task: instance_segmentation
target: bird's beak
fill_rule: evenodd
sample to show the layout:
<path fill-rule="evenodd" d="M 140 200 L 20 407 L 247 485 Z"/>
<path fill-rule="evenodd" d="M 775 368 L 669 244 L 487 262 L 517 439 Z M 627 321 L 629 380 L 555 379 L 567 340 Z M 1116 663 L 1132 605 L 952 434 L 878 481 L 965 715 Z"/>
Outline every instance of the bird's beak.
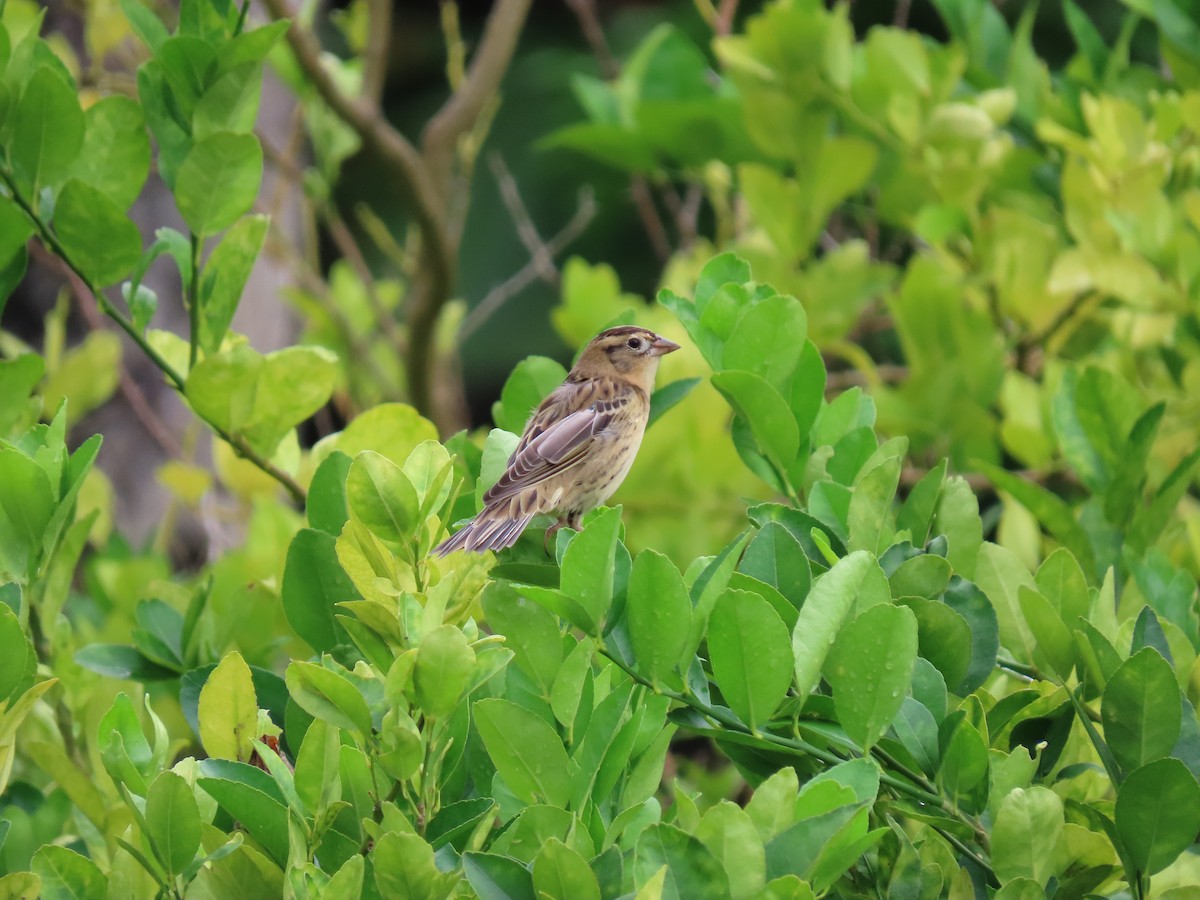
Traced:
<path fill-rule="evenodd" d="M 654 356 L 662 356 L 680 349 L 680 345 L 660 336 L 656 336 L 656 339 L 650 344 Z"/>

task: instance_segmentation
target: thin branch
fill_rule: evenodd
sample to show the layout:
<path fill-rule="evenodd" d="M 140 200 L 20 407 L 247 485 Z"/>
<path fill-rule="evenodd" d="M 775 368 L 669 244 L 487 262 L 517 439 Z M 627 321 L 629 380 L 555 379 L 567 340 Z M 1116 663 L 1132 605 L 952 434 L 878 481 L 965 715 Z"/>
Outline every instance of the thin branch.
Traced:
<path fill-rule="evenodd" d="M 557 280 L 557 271 L 552 260 L 520 195 L 516 182 L 499 153 L 489 154 L 489 166 L 495 178 L 503 201 L 516 227 L 518 236 L 530 255 L 532 264 L 540 277 L 552 283 Z"/>
<path fill-rule="evenodd" d="M 368 0 L 368 31 L 367 42 L 364 52 L 362 84 L 362 98 L 377 110 L 381 103 L 387 75 L 391 43 L 393 0 Z"/>
<path fill-rule="evenodd" d="M 415 220 L 421 231 L 433 286 L 447 291 L 453 279 L 452 266 L 453 254 L 443 227 L 442 202 L 425 163 L 417 149 L 383 118 L 381 114 L 362 99 L 349 97 L 340 90 L 321 60 L 321 49 L 314 35 L 293 21 L 287 32 L 287 38 L 298 63 L 324 102 L 360 136 L 365 148 L 376 154 L 400 184 L 411 201 Z M 285 0 L 262 0 L 274 20 L 282 20 L 293 16 Z"/>
<path fill-rule="evenodd" d="M 485 24 L 484 31 L 462 84 L 426 125 L 421 138 L 422 151 L 435 182 L 440 186 L 448 185 L 457 140 L 471 129 L 489 99 L 495 95 L 514 52 L 532 0 L 496 0 Z"/>
<path fill-rule="evenodd" d="M 510 299 L 542 275 L 540 264 L 532 258 L 528 263 L 506 281 L 491 290 L 465 317 L 459 330 L 458 339 L 460 346 Z M 540 248 L 542 255 L 551 260 L 581 235 L 597 211 L 594 196 L 589 187 L 581 190 L 576 211 L 564 227 Z M 559 274 L 554 270 L 555 282 Z"/>
<path fill-rule="evenodd" d="M 620 75 L 620 64 L 610 50 L 602 27 L 599 21 L 594 0 L 565 0 L 566 5 L 571 9 L 579 22 L 582 33 L 598 62 L 603 77 L 609 80 L 614 80 Z"/>
<path fill-rule="evenodd" d="M 722 0 L 715 20 L 713 26 L 714 33 L 718 36 L 726 36 L 731 33 L 734 19 L 736 15 L 739 0 Z"/>
<path fill-rule="evenodd" d="M 34 225 L 43 244 L 68 266 L 95 300 L 101 311 L 118 325 L 138 346 L 147 357 L 162 371 L 179 393 L 186 396 L 186 383 L 184 378 L 148 341 L 138 328 L 100 291 L 94 286 L 70 258 L 52 230 L 41 219 L 20 194 L 7 171 L 0 169 L 0 175 L 15 202 L 20 206 Z M 287 489 L 297 503 L 303 504 L 306 496 L 305 491 L 295 480 L 253 449 L 241 435 L 232 435 L 210 420 L 196 412 L 197 416 L 216 434 L 232 446 L 236 453 L 272 477 Z"/>
<path fill-rule="evenodd" d="M 122 361 L 119 374 L 118 388 L 135 417 L 149 435 L 168 456 L 180 457 L 182 450 L 177 440 L 160 418 L 139 384 Z M 92 331 L 107 329 L 96 305 L 90 302 L 89 290 L 65 261 L 51 253 L 38 243 L 30 243 L 41 264 L 53 263 L 60 267 L 71 288 L 76 307 Z"/>

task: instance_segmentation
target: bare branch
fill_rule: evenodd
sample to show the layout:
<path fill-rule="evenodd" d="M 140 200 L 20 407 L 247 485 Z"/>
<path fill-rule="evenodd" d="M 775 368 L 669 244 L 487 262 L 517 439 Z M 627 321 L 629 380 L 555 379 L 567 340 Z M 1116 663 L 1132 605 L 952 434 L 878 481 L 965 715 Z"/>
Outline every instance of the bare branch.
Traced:
<path fill-rule="evenodd" d="M 542 279 L 552 283 L 557 280 L 557 271 L 550 256 L 520 195 L 515 180 L 499 154 L 493 152 L 489 157 L 489 165 L 497 182 L 500 193 L 506 207 L 516 226 L 518 236 L 530 254 L 532 263 Z"/>
<path fill-rule="evenodd" d="M 510 299 L 538 278 L 544 277 L 538 257 L 551 260 L 581 235 L 596 213 L 595 197 L 589 187 L 581 190 L 576 211 L 566 225 L 546 243 L 540 244 L 530 261 L 506 281 L 494 288 L 466 316 L 460 328 L 458 337 L 460 346 Z M 558 272 L 554 269 L 554 281 L 558 280 Z"/>
<path fill-rule="evenodd" d="M 471 129 L 489 99 L 497 93 L 500 83 L 514 52 L 532 0 L 496 0 L 489 15 L 477 50 L 472 59 L 464 81 L 424 128 L 421 140 L 422 150 L 436 185 L 444 191 L 449 182 L 458 138 Z"/>
<path fill-rule="evenodd" d="M 575 15 L 585 38 L 599 64 L 602 75 L 607 79 L 612 80 L 618 78 L 620 71 L 620 64 L 610 50 L 602 27 L 599 21 L 594 0 L 564 0 Z"/>
<path fill-rule="evenodd" d="M 367 0 L 369 23 L 367 42 L 364 53 L 362 84 L 362 96 L 376 111 L 380 107 L 387 75 L 391 43 L 393 0 Z"/>

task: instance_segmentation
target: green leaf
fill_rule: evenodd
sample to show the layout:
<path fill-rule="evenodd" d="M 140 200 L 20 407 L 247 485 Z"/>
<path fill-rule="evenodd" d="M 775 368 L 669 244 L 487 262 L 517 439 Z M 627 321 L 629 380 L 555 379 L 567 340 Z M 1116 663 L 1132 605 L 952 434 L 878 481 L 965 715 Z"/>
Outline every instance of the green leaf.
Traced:
<path fill-rule="evenodd" d="M 580 854 L 556 838 L 550 838 L 544 845 L 534 860 L 532 869 L 533 889 L 539 896 L 543 895 L 554 898 L 577 898 L 581 900 L 600 900 L 601 896 L 599 883 L 586 861 Z"/>
<path fill-rule="evenodd" d="M 82 648 L 75 653 L 74 659 L 77 664 L 89 670 L 110 678 L 145 682 L 166 680 L 178 677 L 178 673 L 162 666 L 146 658 L 134 646 L 109 644 L 92 644 Z"/>
<path fill-rule="evenodd" d="M 347 475 L 346 492 L 348 506 L 357 519 L 380 538 L 402 544 L 409 539 L 418 523 L 419 500 L 414 488 L 399 466 L 380 454 L 372 451 L 363 451 L 354 460 Z"/>
<path fill-rule="evenodd" d="M 141 238 L 137 227 L 106 193 L 77 179 L 70 179 L 62 189 L 55 209 L 54 229 L 68 257 L 96 288 L 114 284 L 130 273 L 139 260 L 142 251 Z"/>
<path fill-rule="evenodd" d="M 966 619 L 944 603 L 919 597 L 911 596 L 900 598 L 897 602 L 907 606 L 916 616 L 918 627 L 919 654 L 933 664 L 940 672 L 948 685 L 959 685 L 966 676 L 971 660 L 971 631 Z"/>
<path fill-rule="evenodd" d="M 0 704 L 13 701 L 32 685 L 36 673 L 37 657 L 32 643 L 25 633 L 16 613 L 6 604 L 0 604 L 0 646 L 4 647 L 6 652 L 0 658 Z"/>
<path fill-rule="evenodd" d="M 783 525 L 776 522 L 768 522 L 758 532 L 747 547 L 739 565 L 740 571 L 776 588 L 797 610 L 801 608 L 810 590 L 812 581 L 811 567 L 800 543 Z"/>
<path fill-rule="evenodd" d="M 715 679 L 729 707 L 755 731 L 769 720 L 786 694 L 792 680 L 793 662 L 787 628 L 770 604 L 757 594 L 736 590 L 727 590 L 718 599 L 709 620 L 708 649 Z"/>
<path fill-rule="evenodd" d="M 371 713 L 363 696 L 349 679 L 337 672 L 314 663 L 293 660 L 286 671 L 285 678 L 288 690 L 295 702 L 311 715 L 337 727 L 355 731 L 364 736 L 372 734 Z"/>
<path fill-rule="evenodd" d="M 337 603 L 361 598 L 352 581 L 339 564 L 336 551 L 336 540 L 333 535 L 311 529 L 301 529 L 289 544 L 280 594 L 285 617 L 295 632 L 318 653 L 331 650 L 339 644 L 349 643 L 348 636 L 335 617 Z"/>
<path fill-rule="evenodd" d="M 56 498 L 46 473 L 36 462 L 17 450 L 7 447 L 0 447 L 0 569 L 22 583 L 38 564 L 44 535 L 56 508 Z"/>
<path fill-rule="evenodd" d="M 889 457 L 872 466 L 861 471 L 855 481 L 847 518 L 849 538 L 848 545 L 851 549 L 860 549 L 875 553 L 881 553 L 890 542 L 892 535 L 892 508 L 899 482 L 902 455 Z"/>
<path fill-rule="evenodd" d="M 106 193 L 120 211 L 127 210 L 138 197 L 149 172 L 151 151 L 142 108 L 128 96 L 112 95 L 101 99 L 89 106 L 84 115 L 86 126 L 82 148 L 71 169 L 72 176 Z"/>
<path fill-rule="evenodd" d="M 905 561 L 889 576 L 889 583 L 892 595 L 896 597 L 912 596 L 933 599 L 938 598 L 949 585 L 952 574 L 952 568 L 947 560 L 941 557 L 928 554 L 922 554 Z"/>
<path fill-rule="evenodd" d="M 288 857 L 288 812 L 278 788 L 266 772 L 244 763 L 232 763 L 221 760 L 205 760 L 201 762 L 201 775 L 196 784 L 208 794 L 263 847 L 274 861 L 281 866 L 286 864 Z"/>
<path fill-rule="evenodd" d="M 795 298 L 776 294 L 752 306 L 742 314 L 725 344 L 722 357 L 722 369 L 749 372 L 762 378 L 783 394 L 799 361 L 807 336 L 807 318 L 803 308 Z"/>
<path fill-rule="evenodd" d="M 198 140 L 220 132 L 248 133 L 253 130 L 259 109 L 262 81 L 262 66 L 256 62 L 246 62 L 234 66 L 221 74 L 215 74 L 196 104 L 193 119 L 193 134 Z"/>
<path fill-rule="evenodd" d="M 961 710 L 947 716 L 939 726 L 939 748 L 941 760 L 937 775 L 938 782 L 955 797 L 962 797 L 984 781 L 988 774 L 989 760 L 987 747 L 978 729 L 966 717 Z"/>
<path fill-rule="evenodd" d="M 336 357 L 326 349 L 315 347 L 290 347 L 261 356 L 247 345 L 239 345 L 228 351 L 206 357 L 191 371 L 186 384 L 186 397 L 199 416 L 233 435 L 244 437 L 256 451 L 270 457 L 289 431 L 312 415 L 329 400 L 337 373 Z"/>
<path fill-rule="evenodd" d="M 1050 554 L 1038 569 L 1035 578 L 1038 590 L 1050 603 L 1066 623 L 1074 622 L 1078 617 L 1086 617 L 1091 606 L 1086 576 L 1076 560 L 1069 551 L 1060 547 Z"/>
<path fill-rule="evenodd" d="M 294 789 L 304 808 L 318 819 L 331 803 L 341 798 L 342 787 L 339 769 L 341 734 L 339 730 L 319 719 L 314 719 L 306 731 L 297 756 L 293 776 Z"/>
<path fill-rule="evenodd" d="M 212 252 L 204 266 L 200 278 L 199 291 L 201 310 L 199 344 L 206 354 L 217 353 L 232 322 L 245 286 L 264 243 L 269 225 L 269 217 L 262 215 L 244 217 L 236 222 Z"/>
<path fill-rule="evenodd" d="M 250 759 L 253 739 L 257 736 L 258 704 L 250 670 L 239 652 L 235 651 L 226 655 L 208 677 L 200 694 L 199 707 L 199 736 L 207 754 L 214 758 L 246 761 Z"/>
<path fill-rule="evenodd" d="M 35 226 L 22 209 L 14 203 L 4 201 L 0 206 L 0 266 L 6 266 L 18 259 L 18 254 L 23 253 L 27 241 L 35 232 Z M 3 301 L 0 301 L 0 313 L 3 313 Z M 23 358 L 30 358 L 32 354 L 26 354 Z"/>
<path fill-rule="evenodd" d="M 461 629 L 453 625 L 445 624 L 424 635 L 418 648 L 413 676 L 417 702 L 427 717 L 446 717 L 454 711 L 474 672 L 476 656 Z"/>
<path fill-rule="evenodd" d="M 960 684 L 948 686 L 958 695 L 967 696 L 979 687 L 993 671 L 1000 644 L 998 623 L 996 613 L 986 595 L 974 584 L 954 575 L 942 598 L 943 602 L 962 617 L 968 624 L 971 636 L 970 661 L 966 674 Z"/>
<path fill-rule="evenodd" d="M 899 711 L 911 680 L 918 649 L 917 619 L 908 608 L 879 603 L 866 610 L 838 633 L 823 670 L 831 685 L 839 720 L 849 736 L 865 751 L 875 744 Z"/>
<path fill-rule="evenodd" d="M 1019 599 L 1020 587 L 1036 590 L 1036 583 L 1026 567 L 1010 550 L 989 542 L 981 547 L 974 580 L 990 601 L 997 617 L 1000 641 L 1019 661 L 1032 662 L 1036 640 L 1024 618 Z"/>
<path fill-rule="evenodd" d="M 1037 592 L 1022 585 L 1018 590 L 1019 603 L 1026 622 L 1038 639 L 1033 651 L 1033 661 L 1038 667 L 1056 675 L 1060 681 L 1066 682 L 1075 664 L 1075 647 L 1073 637 L 1061 618 L 1047 599 Z"/>
<path fill-rule="evenodd" d="M 1028 789 L 1017 788 L 1010 792 L 1000 806 L 992 832 L 992 861 L 995 872 L 1005 882 L 1019 878 L 1029 878 L 1044 886 L 1052 876 L 1058 872 L 1059 860 L 1064 848 L 1064 812 L 1062 799 L 1046 787 L 1036 786 Z"/>
<path fill-rule="evenodd" d="M 374 876 L 380 897 L 411 898 L 415 900 L 445 900 L 459 876 L 452 873 L 441 873 L 435 865 L 433 848 L 417 834 L 408 832 L 388 832 L 379 838 L 371 855 L 374 865 Z"/>
<path fill-rule="evenodd" d="M 492 407 L 492 418 L 497 427 L 516 434 L 521 434 L 532 413 L 547 396 L 565 380 L 567 372 L 557 361 L 542 356 L 531 356 L 521 361 L 515 366 L 505 383 L 499 400 Z"/>
<path fill-rule="evenodd" d="M 665 866 L 667 873 L 661 896 L 665 900 L 686 900 L 703 897 L 707 900 L 720 900 L 731 897 L 729 879 L 724 868 L 701 841 L 677 827 L 666 824 L 653 824 L 643 830 L 635 845 L 633 865 L 635 886 L 641 887 L 648 882 Z"/>
<path fill-rule="evenodd" d="M 75 91 L 54 68 L 43 64 L 30 77 L 8 122 L 11 132 L 9 162 L 27 201 L 35 201 L 44 187 L 55 188 L 65 179 L 84 142 L 85 118 Z"/>
<path fill-rule="evenodd" d="M 503 699 L 479 700 L 473 707 L 475 722 L 488 753 L 505 782 L 517 797 L 527 803 L 547 803 L 564 808 L 570 795 L 570 775 L 567 755 L 559 737 L 545 720 L 522 707 Z"/>
<path fill-rule="evenodd" d="M 1166 868 L 1186 849 L 1192 845 L 1200 828 L 1200 785 L 1179 759 L 1167 758 L 1153 761 L 1131 772 L 1118 790 L 1115 812 L 1116 830 L 1138 869 L 1149 876 Z"/>
<path fill-rule="evenodd" d="M 515 652 L 514 664 L 546 691 L 550 690 L 563 661 L 563 642 L 559 627 L 552 613 L 537 603 L 526 602 L 511 586 L 503 582 L 492 582 L 483 593 L 482 604 L 487 622 L 496 632 L 505 636 L 505 644 Z"/>
<path fill-rule="evenodd" d="M 324 459 L 317 468 L 310 483 L 306 501 L 306 512 L 309 523 L 315 529 L 336 537 L 340 534 L 349 516 L 346 495 L 346 480 L 353 460 L 344 453 L 335 450 Z"/>
<path fill-rule="evenodd" d="M 667 557 L 652 550 L 645 550 L 635 558 L 630 575 L 625 611 L 628 621 L 636 668 L 654 683 L 679 684 L 679 677 L 674 674 L 677 667 L 686 667 L 690 661 L 681 659 L 691 630 L 692 606 L 682 575 Z"/>
<path fill-rule="evenodd" d="M 621 506 L 600 509 L 590 514 L 582 530 L 569 544 L 562 558 L 560 587 L 562 592 L 577 601 L 593 622 L 599 625 L 603 622 L 613 599 L 614 569 L 618 536 L 621 525 Z"/>
<path fill-rule="evenodd" d="M 108 894 L 108 880 L 98 866 L 90 859 L 66 847 L 52 844 L 44 844 L 33 856 L 30 866 L 33 872 L 41 880 L 40 895 L 36 889 L 30 894 L 19 893 L 9 896 L 22 897 L 40 896 L 44 900 L 105 900 Z M 0 885 L 0 896 L 5 896 L 2 885 Z"/>
<path fill-rule="evenodd" d="M 802 703 L 816 686 L 827 657 L 842 626 L 849 619 L 859 595 L 877 594 L 881 581 L 883 599 L 887 596 L 886 579 L 874 558 L 864 551 L 856 551 L 839 560 L 830 570 L 816 580 L 802 608 L 792 636 L 797 692 Z"/>
<path fill-rule="evenodd" d="M 759 446 L 779 472 L 784 472 L 797 456 L 800 440 L 797 424 L 785 400 L 772 385 L 759 376 L 749 372 L 728 370 L 712 374 L 712 382 L 749 425 Z"/>
<path fill-rule="evenodd" d="M 188 867 L 200 846 L 201 836 L 201 823 L 199 811 L 192 788 L 183 778 L 171 771 L 161 772 L 151 785 L 146 800 L 145 815 L 150 831 L 149 835 L 157 857 L 169 874 L 173 876 L 182 872 Z"/>
<path fill-rule="evenodd" d="M 480 900 L 535 900 L 531 874 L 519 861 L 493 853 L 467 852 L 462 857 L 464 875 Z"/>
<path fill-rule="evenodd" d="M 1124 661 L 1108 681 L 1103 694 L 1101 713 L 1105 739 L 1116 759 L 1127 772 L 1171 753 L 1179 737 L 1181 724 L 1181 705 L 1179 689 L 1171 666 L 1156 649 L 1145 647 Z"/>
<path fill-rule="evenodd" d="M 731 895 L 735 900 L 756 896 L 765 881 L 765 854 L 763 841 L 747 811 L 727 800 L 723 800 L 706 810 L 695 830 L 695 835 L 723 865 L 730 881 Z"/>
<path fill-rule="evenodd" d="M 151 51 L 157 53 L 170 34 L 159 18 L 146 6 L 137 0 L 120 0 L 120 5 L 134 32 L 147 46 Z"/>
<path fill-rule="evenodd" d="M 251 209 L 256 198 L 263 169 L 262 151 L 257 138 L 250 134 L 216 133 L 195 143 L 180 165 L 175 179 L 174 190 L 176 201 L 183 219 L 194 233 L 203 237 L 222 231 Z"/>

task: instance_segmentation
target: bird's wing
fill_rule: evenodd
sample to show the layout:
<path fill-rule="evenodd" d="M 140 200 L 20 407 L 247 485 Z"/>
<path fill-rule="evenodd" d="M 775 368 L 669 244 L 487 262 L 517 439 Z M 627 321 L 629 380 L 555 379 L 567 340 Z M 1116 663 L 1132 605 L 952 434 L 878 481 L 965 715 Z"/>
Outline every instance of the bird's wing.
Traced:
<path fill-rule="evenodd" d="M 613 416 L 613 402 L 600 400 L 593 385 L 583 384 L 565 384 L 548 397 L 529 422 L 521 441 L 500 478 L 483 498 L 485 505 L 504 499 L 569 469 L 583 460 L 593 439 L 609 425 Z"/>

